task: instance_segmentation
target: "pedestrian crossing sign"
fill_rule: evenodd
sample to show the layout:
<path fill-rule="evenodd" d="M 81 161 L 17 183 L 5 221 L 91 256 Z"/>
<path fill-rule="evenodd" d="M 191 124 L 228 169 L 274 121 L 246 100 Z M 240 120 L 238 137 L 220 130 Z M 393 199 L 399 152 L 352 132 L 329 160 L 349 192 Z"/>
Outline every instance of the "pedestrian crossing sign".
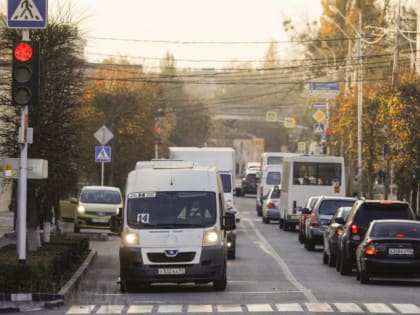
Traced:
<path fill-rule="evenodd" d="M 107 162 L 111 162 L 111 147 L 109 146 L 96 146 L 95 149 L 95 162 L 99 162 L 103 163 Z"/>
<path fill-rule="evenodd" d="M 33 29 L 41 29 L 46 28 L 47 24 L 47 0 L 8 0 L 8 28 Z"/>

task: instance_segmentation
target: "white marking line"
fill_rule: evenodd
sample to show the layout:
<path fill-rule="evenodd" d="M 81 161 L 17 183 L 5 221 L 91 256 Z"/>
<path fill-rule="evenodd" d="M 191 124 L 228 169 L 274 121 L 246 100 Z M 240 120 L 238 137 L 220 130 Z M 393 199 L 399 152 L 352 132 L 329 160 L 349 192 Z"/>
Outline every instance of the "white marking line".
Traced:
<path fill-rule="evenodd" d="M 353 303 L 334 303 L 334 304 L 338 309 L 341 312 L 360 313 L 362 313 L 364 312 L 357 304 Z"/>
<path fill-rule="evenodd" d="M 157 312 L 160 313 L 181 313 L 182 311 L 182 305 L 160 305 L 158 308 Z"/>
<path fill-rule="evenodd" d="M 294 276 L 283 259 L 277 254 L 273 248 L 269 243 L 263 236 L 255 226 L 255 224 L 250 220 L 245 218 L 244 221 L 248 221 L 251 226 L 255 232 L 257 236 L 262 243 L 263 247 L 260 248 L 273 258 L 278 264 L 281 268 L 285 275 L 287 280 L 293 284 L 297 289 L 301 291 L 309 301 L 314 303 L 318 303 L 317 298 L 313 295 L 312 291 L 302 285 Z"/>
<path fill-rule="evenodd" d="M 188 312 L 191 313 L 209 313 L 213 312 L 212 305 L 189 305 L 188 308 Z"/>
<path fill-rule="evenodd" d="M 417 306 L 413 304 L 392 304 L 398 311 L 404 314 L 420 314 L 420 308 Z"/>
<path fill-rule="evenodd" d="M 95 307 L 95 305 L 74 305 L 70 307 L 70 309 L 64 314 L 90 314 L 93 310 Z"/>
<path fill-rule="evenodd" d="M 242 312 L 242 310 L 241 306 L 237 305 L 218 305 L 216 306 L 217 312 Z"/>
<path fill-rule="evenodd" d="M 386 305 L 382 303 L 364 303 L 365 307 L 367 308 L 369 312 L 374 313 L 393 313 L 395 312 Z"/>
<path fill-rule="evenodd" d="M 151 313 L 153 308 L 153 305 L 130 305 L 130 306 L 127 311 L 127 314 L 131 314 L 146 313 Z"/>
<path fill-rule="evenodd" d="M 327 303 L 304 303 L 310 312 L 333 312 L 333 310 L 329 304 Z"/>
<path fill-rule="evenodd" d="M 272 312 L 273 310 L 270 304 L 248 304 L 246 305 L 249 312 Z"/>
<path fill-rule="evenodd" d="M 288 304 L 276 304 L 276 307 L 279 312 L 302 312 L 303 310 L 301 306 L 297 303 L 292 303 Z"/>
<path fill-rule="evenodd" d="M 124 307 L 124 305 L 102 305 L 98 310 L 96 313 L 97 314 L 110 314 L 121 313 Z"/>

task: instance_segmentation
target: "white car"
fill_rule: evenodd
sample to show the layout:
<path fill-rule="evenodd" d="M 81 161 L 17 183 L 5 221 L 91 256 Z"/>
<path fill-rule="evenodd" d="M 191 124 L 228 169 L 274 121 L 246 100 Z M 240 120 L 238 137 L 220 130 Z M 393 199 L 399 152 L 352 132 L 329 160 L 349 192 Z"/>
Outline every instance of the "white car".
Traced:
<path fill-rule="evenodd" d="M 280 215 L 279 210 L 279 208 L 281 192 L 279 185 L 274 185 L 274 186 L 270 188 L 267 198 L 265 199 L 263 203 L 262 214 L 262 219 L 263 223 L 270 223 L 271 220 L 279 220 Z"/>

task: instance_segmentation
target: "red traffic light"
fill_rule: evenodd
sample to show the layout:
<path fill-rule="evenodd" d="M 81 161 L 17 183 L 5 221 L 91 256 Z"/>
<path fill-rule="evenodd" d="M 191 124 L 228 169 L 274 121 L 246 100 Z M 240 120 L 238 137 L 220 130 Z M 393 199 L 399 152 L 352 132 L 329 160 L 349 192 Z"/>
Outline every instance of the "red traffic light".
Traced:
<path fill-rule="evenodd" d="M 33 49 L 31 45 L 25 42 L 21 42 L 15 46 L 14 53 L 15 58 L 19 61 L 21 62 L 25 62 L 31 59 L 33 55 Z"/>

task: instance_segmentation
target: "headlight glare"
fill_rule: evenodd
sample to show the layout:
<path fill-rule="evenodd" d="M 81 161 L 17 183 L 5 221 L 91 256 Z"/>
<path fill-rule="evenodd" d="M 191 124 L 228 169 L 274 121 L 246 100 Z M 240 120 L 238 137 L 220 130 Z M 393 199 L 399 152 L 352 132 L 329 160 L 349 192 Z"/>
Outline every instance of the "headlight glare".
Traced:
<path fill-rule="evenodd" d="M 139 245 L 139 238 L 137 233 L 130 232 L 126 232 L 128 233 L 125 233 L 123 238 L 124 244 L 129 245 Z"/>
<path fill-rule="evenodd" d="M 206 231 L 203 238 L 203 245 L 214 245 L 220 242 L 220 232 L 215 230 L 208 230 L 210 231 Z"/>
<path fill-rule="evenodd" d="M 79 205 L 77 209 L 78 211 L 78 213 L 83 214 L 85 213 L 85 207 L 83 205 Z"/>

